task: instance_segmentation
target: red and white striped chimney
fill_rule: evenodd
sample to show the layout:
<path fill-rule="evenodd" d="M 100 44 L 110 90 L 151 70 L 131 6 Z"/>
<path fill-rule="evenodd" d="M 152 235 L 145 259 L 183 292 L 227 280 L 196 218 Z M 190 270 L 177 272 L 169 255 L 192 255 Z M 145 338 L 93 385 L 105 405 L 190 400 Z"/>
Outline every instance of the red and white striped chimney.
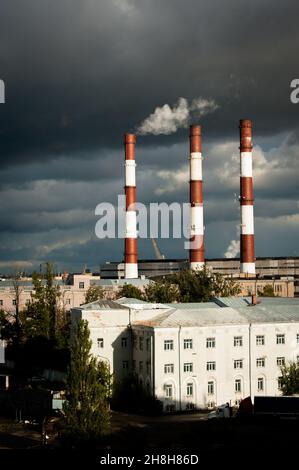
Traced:
<path fill-rule="evenodd" d="M 204 256 L 204 235 L 203 212 L 203 194 L 202 171 L 201 126 L 190 126 L 190 240 L 191 244 L 189 252 L 190 262 L 190 269 L 195 270 L 202 269 L 205 261 Z"/>
<path fill-rule="evenodd" d="M 125 252 L 124 256 L 125 268 L 125 278 L 128 279 L 138 278 L 137 249 L 137 232 L 136 209 L 136 173 L 135 152 L 136 136 L 133 134 L 125 134 L 125 186 L 126 206 L 125 229 Z"/>
<path fill-rule="evenodd" d="M 255 274 L 255 262 L 254 239 L 254 213 L 253 206 L 254 202 L 253 193 L 252 168 L 252 120 L 240 120 L 240 211 L 241 219 L 240 242 L 240 272 L 242 273 Z"/>

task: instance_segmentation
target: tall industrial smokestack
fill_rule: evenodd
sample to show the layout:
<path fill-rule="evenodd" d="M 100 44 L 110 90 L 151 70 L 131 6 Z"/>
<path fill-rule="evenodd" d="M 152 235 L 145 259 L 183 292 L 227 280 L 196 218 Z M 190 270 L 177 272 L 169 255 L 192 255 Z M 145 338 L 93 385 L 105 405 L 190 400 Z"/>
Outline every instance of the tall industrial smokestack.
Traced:
<path fill-rule="evenodd" d="M 125 134 L 125 185 L 126 207 L 125 230 L 125 252 L 124 256 L 125 268 L 125 278 L 129 279 L 138 278 L 137 249 L 137 233 L 136 210 L 136 175 L 135 150 L 136 138 L 134 134 Z"/>
<path fill-rule="evenodd" d="M 201 126 L 194 126 L 190 126 L 190 240 L 191 244 L 189 252 L 191 270 L 195 270 L 202 269 L 204 265 L 204 235 L 203 212 L 203 195 L 202 172 Z"/>
<path fill-rule="evenodd" d="M 240 242 L 240 272 L 242 273 L 255 274 L 255 263 L 254 240 L 254 216 L 253 205 L 254 201 L 253 194 L 252 169 L 252 124 L 251 120 L 240 120 L 240 207 L 241 219 Z"/>

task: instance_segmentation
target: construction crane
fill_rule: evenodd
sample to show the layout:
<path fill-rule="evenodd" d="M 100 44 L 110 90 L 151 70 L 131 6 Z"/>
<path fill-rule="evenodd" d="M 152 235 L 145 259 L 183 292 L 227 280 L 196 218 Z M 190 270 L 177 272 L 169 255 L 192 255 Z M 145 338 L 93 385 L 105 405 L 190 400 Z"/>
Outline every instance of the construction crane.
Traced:
<path fill-rule="evenodd" d="M 165 259 L 165 256 L 161 254 L 160 250 L 159 249 L 158 245 L 155 239 L 156 238 L 151 237 L 152 244 L 155 252 L 156 258 L 159 260 L 161 260 Z"/>

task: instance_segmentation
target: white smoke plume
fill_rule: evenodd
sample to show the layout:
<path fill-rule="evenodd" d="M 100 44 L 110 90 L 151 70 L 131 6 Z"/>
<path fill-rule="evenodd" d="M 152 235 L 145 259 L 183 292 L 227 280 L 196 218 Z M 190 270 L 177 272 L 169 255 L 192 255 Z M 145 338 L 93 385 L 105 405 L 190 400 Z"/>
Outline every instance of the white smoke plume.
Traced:
<path fill-rule="evenodd" d="M 162 107 L 157 107 L 153 113 L 144 120 L 137 129 L 137 133 L 141 135 L 148 135 L 146 134 L 158 135 L 162 134 L 169 135 L 176 132 L 180 128 L 187 128 L 193 116 L 199 118 L 207 114 L 215 111 L 219 107 L 216 102 L 212 99 L 197 98 L 193 99 L 190 106 L 186 98 L 181 97 L 172 107 L 165 103 Z"/>
<path fill-rule="evenodd" d="M 236 258 L 240 251 L 240 241 L 238 240 L 232 240 L 229 245 L 224 255 L 225 258 Z"/>
<path fill-rule="evenodd" d="M 227 258 L 236 258 L 237 256 L 240 252 L 240 238 L 239 240 L 240 233 L 240 226 L 238 225 L 236 225 L 236 233 L 238 238 L 236 239 L 231 240 L 231 241 L 224 254 L 224 257 Z"/>

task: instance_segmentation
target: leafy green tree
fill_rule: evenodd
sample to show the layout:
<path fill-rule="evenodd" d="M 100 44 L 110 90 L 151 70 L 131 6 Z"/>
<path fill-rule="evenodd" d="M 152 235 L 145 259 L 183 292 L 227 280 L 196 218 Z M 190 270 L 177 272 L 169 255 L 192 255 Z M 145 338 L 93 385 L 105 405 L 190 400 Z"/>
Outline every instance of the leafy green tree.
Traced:
<path fill-rule="evenodd" d="M 121 297 L 134 298 L 138 299 L 143 300 L 143 294 L 141 290 L 135 286 L 131 284 L 125 284 L 120 288 L 118 292 L 117 297 Z"/>
<path fill-rule="evenodd" d="M 299 363 L 292 361 L 282 366 L 281 367 L 280 388 L 283 395 L 289 395 L 299 394 Z"/>
<path fill-rule="evenodd" d="M 9 314 L 3 310 L 0 310 L 0 338 L 9 341 L 14 341 L 14 340 L 17 336 L 16 327 L 15 323 L 11 322 L 9 319 Z"/>
<path fill-rule="evenodd" d="M 111 390 L 111 377 L 107 365 L 98 361 L 91 353 L 91 345 L 90 334 L 87 321 L 80 320 L 77 325 L 71 340 L 71 357 L 67 380 L 66 393 L 66 399 L 63 406 L 64 420 L 63 436 L 74 444 L 81 445 L 87 442 L 94 442 L 109 431 L 110 423 L 110 419 L 109 402 Z"/>
<path fill-rule="evenodd" d="M 262 297 L 275 297 L 274 289 L 272 285 L 268 284 L 266 285 L 265 285 L 263 289 L 258 291 L 258 295 Z"/>
<path fill-rule="evenodd" d="M 103 298 L 104 296 L 104 289 L 100 286 L 95 285 L 89 287 L 85 295 L 85 303 L 88 303 L 96 301 Z"/>
<path fill-rule="evenodd" d="M 31 301 L 25 310 L 23 315 L 26 323 L 26 332 L 28 337 L 42 336 L 55 342 L 56 341 L 61 347 L 65 347 L 68 336 L 69 319 L 62 304 L 60 287 L 54 283 L 55 275 L 53 265 L 47 262 L 45 274 L 33 273 L 32 278 L 34 289 L 32 296 Z"/>
<path fill-rule="evenodd" d="M 149 285 L 145 287 L 144 292 L 144 299 L 149 302 L 166 303 L 178 302 L 180 298 L 180 294 L 178 286 L 164 280 L 156 282 L 151 282 Z"/>
<path fill-rule="evenodd" d="M 193 271 L 187 270 L 181 271 L 168 279 L 171 282 L 178 286 L 180 302 L 207 302 L 214 296 L 232 296 L 237 295 L 240 291 L 240 287 L 232 280 L 225 277 L 218 273 L 212 273 L 205 267 L 201 270 Z"/>

